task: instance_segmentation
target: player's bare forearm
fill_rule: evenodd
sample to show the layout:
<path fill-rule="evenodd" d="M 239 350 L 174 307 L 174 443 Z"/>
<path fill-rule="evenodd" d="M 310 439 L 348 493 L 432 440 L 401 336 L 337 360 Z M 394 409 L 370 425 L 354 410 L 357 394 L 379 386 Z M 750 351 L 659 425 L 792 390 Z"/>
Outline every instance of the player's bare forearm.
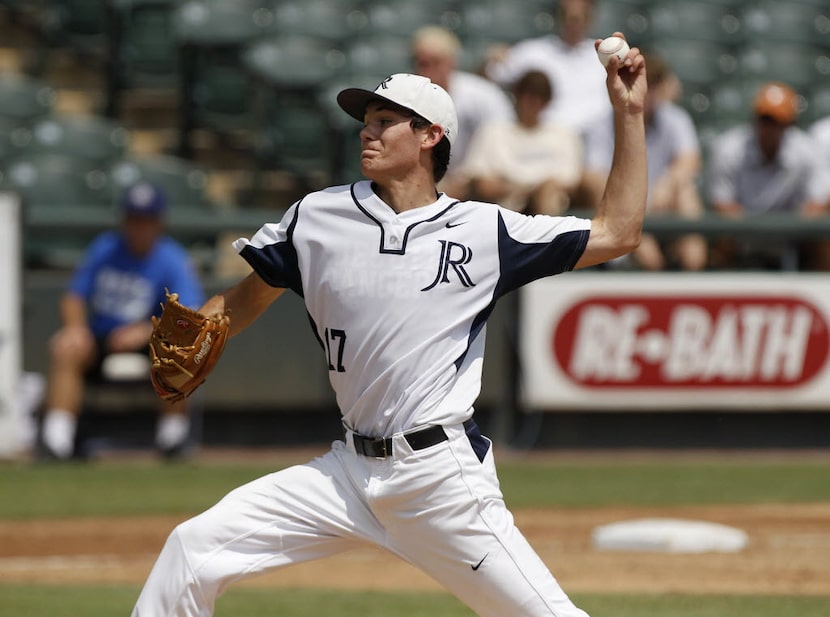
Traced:
<path fill-rule="evenodd" d="M 604 262 L 630 252 L 638 247 L 641 238 L 648 186 L 644 114 L 644 102 L 647 89 L 644 58 L 637 48 L 632 48 L 622 63 L 615 57 L 608 62 L 606 82 L 610 100 L 614 109 L 614 125 L 615 143 L 612 165 L 597 212 L 592 221 L 591 233 L 584 253 L 576 268 L 581 268 Z"/>
<path fill-rule="evenodd" d="M 603 227 L 613 251 L 615 246 L 623 254 L 638 247 L 644 218 L 648 186 L 644 121 L 642 113 L 616 112 L 615 117 L 615 149 L 613 162 L 596 219 Z"/>
<path fill-rule="evenodd" d="M 264 282 L 258 274 L 251 273 L 239 283 L 212 297 L 200 308 L 200 312 L 206 315 L 221 314 L 227 314 L 230 318 L 230 335 L 234 336 L 245 329 L 259 317 L 275 300 L 281 296 L 285 289 L 273 287 Z"/>

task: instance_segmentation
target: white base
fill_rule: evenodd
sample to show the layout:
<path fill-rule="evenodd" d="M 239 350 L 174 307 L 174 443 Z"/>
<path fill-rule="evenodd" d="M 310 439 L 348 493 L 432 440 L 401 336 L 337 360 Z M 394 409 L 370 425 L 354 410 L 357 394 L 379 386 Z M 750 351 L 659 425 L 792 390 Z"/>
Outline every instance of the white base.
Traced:
<path fill-rule="evenodd" d="M 742 530 L 715 523 L 665 518 L 648 518 L 610 524 L 598 527 L 593 531 L 593 544 L 598 550 L 645 551 L 676 553 L 729 552 L 738 552 L 748 544 L 748 535 Z"/>

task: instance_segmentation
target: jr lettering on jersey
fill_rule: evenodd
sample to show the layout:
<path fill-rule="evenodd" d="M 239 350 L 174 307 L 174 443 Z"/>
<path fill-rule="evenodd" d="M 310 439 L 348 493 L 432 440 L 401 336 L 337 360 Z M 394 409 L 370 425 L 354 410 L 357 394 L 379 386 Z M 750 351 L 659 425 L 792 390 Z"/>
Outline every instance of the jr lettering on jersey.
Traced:
<path fill-rule="evenodd" d="M 434 280 L 427 286 L 421 289 L 421 291 L 428 291 L 440 283 L 450 283 L 449 272 L 451 267 L 464 287 L 471 287 L 476 285 L 463 267 L 472 260 L 472 250 L 468 247 L 462 244 L 450 241 L 440 240 L 441 250 L 437 273 Z"/>

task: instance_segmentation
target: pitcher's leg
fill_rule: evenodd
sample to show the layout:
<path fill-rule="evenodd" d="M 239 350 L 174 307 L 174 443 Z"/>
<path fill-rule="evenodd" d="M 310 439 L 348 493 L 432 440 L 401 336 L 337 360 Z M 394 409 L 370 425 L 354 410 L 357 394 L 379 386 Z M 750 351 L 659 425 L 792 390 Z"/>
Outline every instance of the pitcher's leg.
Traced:
<path fill-rule="evenodd" d="M 513 518 L 503 501 L 490 448 L 485 455 L 482 442 L 477 443 L 478 456 L 467 437 L 456 432 L 448 442 L 435 446 L 433 451 L 415 453 L 417 464 L 408 460 L 402 469 L 424 469 L 418 478 L 402 472 L 400 480 L 410 488 L 411 499 L 392 502 L 394 510 L 377 514 L 387 527 L 390 547 L 401 556 L 426 572 L 483 617 L 587 617 L 586 613 L 575 606 L 562 589 L 547 567 L 514 524 Z"/>
<path fill-rule="evenodd" d="M 335 554 L 380 537 L 379 524 L 344 479 L 331 453 L 308 464 L 292 467 L 266 476 L 236 489 L 207 511 L 181 524 L 171 533 L 148 578 L 133 612 L 133 617 L 203 617 L 212 615 L 215 601 L 232 582 L 283 566 Z"/>

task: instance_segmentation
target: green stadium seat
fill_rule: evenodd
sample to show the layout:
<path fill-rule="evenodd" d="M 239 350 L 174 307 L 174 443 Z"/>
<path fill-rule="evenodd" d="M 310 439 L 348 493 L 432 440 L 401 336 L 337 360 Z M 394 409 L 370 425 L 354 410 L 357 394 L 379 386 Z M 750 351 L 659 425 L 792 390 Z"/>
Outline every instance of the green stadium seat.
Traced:
<path fill-rule="evenodd" d="M 178 85 L 179 58 L 174 34 L 172 14 L 179 0 L 110 0 L 108 51 L 106 115 L 116 118 L 120 113 L 124 93 L 133 90 L 147 90 L 174 93 Z"/>
<path fill-rule="evenodd" d="M 650 36 L 660 39 L 688 39 L 716 43 L 723 45 L 737 45 L 743 42 L 741 20 L 729 4 L 700 0 L 664 0 L 666 1 L 652 3 L 648 10 L 648 23 Z"/>
<path fill-rule="evenodd" d="M 346 69 L 346 56 L 329 39 L 304 35 L 275 35 L 251 44 L 242 54 L 244 66 L 257 82 L 257 125 L 261 134 L 256 148 L 257 168 L 257 184 L 267 170 L 286 171 L 302 184 L 308 186 L 319 184 L 314 178 L 329 178 L 331 173 L 331 132 L 326 115 L 319 104 L 319 92 L 337 75 Z"/>
<path fill-rule="evenodd" d="M 273 25 L 274 15 L 268 0 L 246 0 L 230 3 L 219 0 L 190 0 L 176 8 L 173 15 L 175 39 L 180 55 L 180 82 L 179 155 L 190 158 L 193 154 L 192 133 L 196 128 L 205 128 L 221 135 L 252 129 L 252 115 L 253 85 L 243 66 L 241 55 L 243 49 L 253 41 L 269 32 Z"/>
<path fill-rule="evenodd" d="M 744 30 L 750 40 L 779 41 L 800 44 L 809 43 L 827 46 L 830 42 L 830 5 L 826 2 L 822 4 L 793 0 L 786 2 L 762 0 L 746 4 L 743 8 L 741 15 Z"/>
<path fill-rule="evenodd" d="M 696 91 L 702 88 L 707 88 L 712 84 L 737 75 L 739 70 L 739 62 L 730 47 L 709 42 L 687 39 L 671 39 L 662 37 L 653 39 L 645 49 L 656 53 L 666 60 L 672 70 L 687 90 Z"/>
<path fill-rule="evenodd" d="M 374 78 L 378 76 L 382 79 L 387 76 L 398 72 L 410 72 L 412 68 L 412 61 L 410 43 L 409 39 L 395 35 L 383 34 L 361 36 L 350 44 L 344 49 L 346 57 L 345 73 L 360 78 Z M 379 83 L 380 78 L 375 84 Z"/>
<path fill-rule="evenodd" d="M 0 189 L 19 195 L 24 213 L 24 222 L 35 219 L 42 222 L 55 221 L 57 225 L 65 225 L 66 219 L 75 220 L 79 211 L 96 218 L 110 214 L 111 203 L 106 170 L 88 161 L 71 155 L 51 153 L 33 153 L 20 155 L 4 163 L 4 169 L 0 177 Z M 23 238 L 24 261 L 27 267 L 60 268 L 73 268 L 93 234 L 74 233 L 65 234 L 26 228 Z"/>
<path fill-rule="evenodd" d="M 211 210 L 215 206 L 210 199 L 208 193 L 209 172 L 200 165 L 182 158 L 168 155 L 158 155 L 154 156 L 129 156 L 115 162 L 109 169 L 110 203 L 119 203 L 124 190 L 142 179 L 162 187 L 166 193 L 170 207 L 179 210 Z"/>
<path fill-rule="evenodd" d="M 798 91 L 802 92 L 830 78 L 830 49 L 803 44 L 799 45 L 791 43 L 766 41 L 755 41 L 741 49 L 739 56 L 740 71 L 744 78 L 768 81 L 783 81 Z"/>
<path fill-rule="evenodd" d="M 2 180 L 3 187 L 19 194 L 25 210 L 38 209 L 44 210 L 69 207 L 76 208 L 107 208 L 110 204 L 107 174 L 105 168 L 75 156 L 61 153 L 34 153 L 23 154 L 6 164 Z"/>
<path fill-rule="evenodd" d="M 302 35 L 322 38 L 335 43 L 345 42 L 367 27 L 368 18 L 361 2 L 346 0 L 279 0 L 274 3 L 274 17 L 272 29 L 275 33 L 290 36 L 298 36 Z"/>
<path fill-rule="evenodd" d="M 54 89 L 44 80 L 32 77 L 10 73 L 1 73 L 0 78 L 0 117 L 19 124 L 27 124 L 50 113 L 52 109 L 54 100 Z"/>
<path fill-rule="evenodd" d="M 618 0 L 613 2 L 603 2 L 595 3 L 593 18 L 590 30 L 590 36 L 597 38 L 604 38 L 611 35 L 615 31 L 621 31 L 625 33 L 628 40 L 632 45 L 642 46 L 647 42 L 649 34 L 649 17 L 648 12 L 649 2 L 642 0 Z"/>
<path fill-rule="evenodd" d="M 707 121 L 708 127 L 721 131 L 736 125 L 752 121 L 752 107 L 754 99 L 763 81 L 759 80 L 750 80 L 737 79 L 735 80 L 726 80 L 713 86 L 711 100 L 711 110 Z"/>
<path fill-rule="evenodd" d="M 107 10 L 107 0 L 40 0 L 41 8 L 39 19 L 40 34 L 49 47 L 69 47 L 77 51 L 99 59 L 103 58 L 106 52 Z"/>
<path fill-rule="evenodd" d="M 343 52 L 324 38 L 302 35 L 274 35 L 249 44 L 242 53 L 242 61 L 245 68 L 261 82 L 272 88 L 285 90 L 304 91 L 313 90 L 330 79 L 345 66 L 346 60 Z"/>
<path fill-rule="evenodd" d="M 129 142 L 129 131 L 120 124 L 108 118 L 95 116 L 60 114 L 53 114 L 39 120 L 31 127 L 29 141 L 21 148 L 25 154 L 53 153 L 71 156 L 104 166 L 125 155 Z"/>
<path fill-rule="evenodd" d="M 807 107 L 805 111 L 804 123 L 807 124 L 830 116 L 830 83 L 825 82 L 816 85 L 807 92 L 806 99 Z"/>
<path fill-rule="evenodd" d="M 481 3 L 467 3 L 459 11 L 460 20 L 459 35 L 465 40 L 477 38 L 489 39 L 506 43 L 513 43 L 526 39 L 549 34 L 554 30 L 554 17 L 551 11 L 545 11 L 541 9 L 517 10 L 516 5 L 506 2 L 485 2 Z"/>

